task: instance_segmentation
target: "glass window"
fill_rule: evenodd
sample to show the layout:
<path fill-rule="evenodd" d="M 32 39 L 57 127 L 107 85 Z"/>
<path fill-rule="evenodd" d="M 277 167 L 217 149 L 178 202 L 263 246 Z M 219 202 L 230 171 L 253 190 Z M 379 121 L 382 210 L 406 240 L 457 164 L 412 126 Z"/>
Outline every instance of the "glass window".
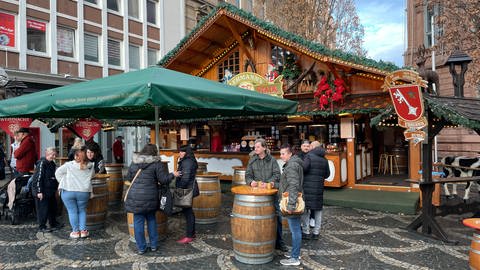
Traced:
<path fill-rule="evenodd" d="M 293 53 L 281 47 L 273 45 L 271 48 L 271 63 L 277 68 L 279 72 L 282 72 L 286 62 L 287 62 L 287 58 L 292 58 L 294 62 L 295 61 L 297 60 L 297 56 Z"/>
<path fill-rule="evenodd" d="M 85 34 L 84 37 L 84 59 L 88 61 L 97 62 L 99 62 L 99 37 L 94 35 L 89 34 Z"/>
<path fill-rule="evenodd" d="M 29 50 L 47 53 L 46 40 L 46 24 L 47 23 L 34 20 L 27 19 L 27 46 L 28 50 Z"/>
<path fill-rule="evenodd" d="M 147 3 L 147 22 L 154 24 L 156 24 L 156 13 L 157 3 L 156 1 L 148 0 Z"/>
<path fill-rule="evenodd" d="M 158 61 L 158 55 L 157 57 L 158 51 L 153 49 L 148 49 L 148 66 L 156 65 Z"/>
<path fill-rule="evenodd" d="M 251 12 L 252 12 L 253 8 L 253 0 L 247 0 L 246 3 L 246 11 Z"/>
<path fill-rule="evenodd" d="M 140 47 L 138 46 L 133 45 L 129 45 L 129 68 L 134 70 L 139 69 L 140 69 Z"/>
<path fill-rule="evenodd" d="M 121 65 L 121 61 L 120 54 L 121 56 L 120 47 L 120 42 L 115 40 L 109 39 L 108 40 L 108 64 L 111 65 L 119 66 Z"/>
<path fill-rule="evenodd" d="M 139 5 L 138 0 L 128 0 L 128 14 L 130 17 L 137 18 L 138 20 L 139 16 Z"/>
<path fill-rule="evenodd" d="M 57 30 L 57 51 L 58 55 L 69 57 L 74 57 L 74 46 L 75 42 L 74 37 L 75 34 L 73 29 L 58 27 Z"/>
<path fill-rule="evenodd" d="M 88 2 L 93 4 L 97 4 L 97 0 L 85 0 L 83 1 Z"/>
<path fill-rule="evenodd" d="M 218 77 L 219 81 L 224 82 L 228 81 L 229 80 L 240 72 L 239 51 L 235 51 L 226 59 L 218 65 Z"/>
<path fill-rule="evenodd" d="M 118 11 L 116 12 L 120 11 L 120 5 L 118 0 L 107 0 L 107 8 L 111 10 Z"/>

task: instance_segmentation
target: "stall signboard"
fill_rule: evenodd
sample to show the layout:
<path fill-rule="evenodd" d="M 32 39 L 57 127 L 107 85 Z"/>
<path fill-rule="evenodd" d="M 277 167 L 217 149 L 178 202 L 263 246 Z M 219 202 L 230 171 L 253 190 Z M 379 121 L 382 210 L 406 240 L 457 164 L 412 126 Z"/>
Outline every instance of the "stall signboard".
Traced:
<path fill-rule="evenodd" d="M 19 130 L 21 128 L 25 127 L 29 127 L 32 122 L 32 118 L 1 118 L 0 121 L 0 128 L 10 135 L 12 138 L 14 135 L 15 131 Z"/>
<path fill-rule="evenodd" d="M 37 30 L 41 32 L 46 32 L 46 23 L 34 20 L 27 19 L 27 29 L 33 29 Z"/>
<path fill-rule="evenodd" d="M 424 115 L 424 102 L 420 86 L 421 87 L 426 87 L 426 83 L 415 71 L 405 70 L 398 70 L 386 76 L 383 88 L 385 91 L 389 91 L 391 99 L 398 117 L 398 125 L 407 129 L 404 133 L 406 140 L 412 140 L 415 144 L 425 140 L 426 134 L 422 129 L 428 125 L 427 119 Z M 406 82 L 412 83 L 407 85 Z"/>
<path fill-rule="evenodd" d="M 231 78 L 228 82 L 229 85 L 235 86 L 246 89 L 259 92 L 259 93 L 266 94 L 274 96 L 283 98 L 283 81 L 282 83 L 283 76 L 281 75 L 277 77 L 274 81 L 270 82 L 265 78 L 258 74 L 250 72 L 245 72 L 237 75 Z"/>
<path fill-rule="evenodd" d="M 10 14 L 0 12 L 0 46 L 15 47 L 15 16 Z"/>
<path fill-rule="evenodd" d="M 85 140 L 87 141 L 93 137 L 101 128 L 101 123 L 99 120 L 95 119 L 80 119 L 72 125 L 72 129 L 80 136 Z"/>

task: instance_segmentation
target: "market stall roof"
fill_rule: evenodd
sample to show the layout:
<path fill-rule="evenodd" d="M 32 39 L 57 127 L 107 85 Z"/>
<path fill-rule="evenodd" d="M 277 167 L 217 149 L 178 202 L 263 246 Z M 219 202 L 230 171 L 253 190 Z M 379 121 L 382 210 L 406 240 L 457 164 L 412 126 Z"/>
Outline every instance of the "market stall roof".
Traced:
<path fill-rule="evenodd" d="M 283 99 L 227 85 L 159 67 L 152 67 L 144 69 L 61 87 L 0 101 L 0 117 L 62 118 L 80 118 L 93 117 L 99 119 L 132 119 L 155 120 L 155 107 L 159 108 L 159 118 L 164 119 L 181 119 L 215 117 L 226 117 L 260 115 L 290 114 L 296 112 L 297 102 Z"/>
<path fill-rule="evenodd" d="M 201 76 L 237 46 L 242 44 L 248 39 L 255 43 L 255 39 L 260 36 L 283 46 L 288 49 L 308 55 L 317 60 L 340 65 L 362 71 L 381 75 L 385 75 L 391 71 L 400 69 L 393 64 L 381 61 L 377 61 L 356 55 L 343 52 L 339 50 L 331 50 L 320 44 L 305 39 L 299 36 L 286 31 L 268 22 L 259 19 L 247 12 L 227 3 L 221 3 L 208 15 L 202 19 L 192 31 L 181 40 L 179 44 L 160 60 L 159 64 L 172 69 L 197 76 Z"/>

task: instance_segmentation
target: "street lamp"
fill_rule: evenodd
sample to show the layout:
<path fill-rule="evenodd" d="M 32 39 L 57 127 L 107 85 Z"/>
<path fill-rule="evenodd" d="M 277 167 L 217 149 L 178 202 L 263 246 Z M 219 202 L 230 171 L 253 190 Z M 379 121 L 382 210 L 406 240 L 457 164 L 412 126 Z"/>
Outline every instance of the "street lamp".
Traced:
<path fill-rule="evenodd" d="M 464 52 L 456 48 L 446 61 L 445 66 L 449 66 L 449 70 L 453 78 L 454 92 L 454 96 L 460 98 L 464 96 L 464 91 L 463 89 L 465 81 L 464 75 L 468 68 L 468 65 L 473 59 Z M 456 66 L 460 66 L 460 73 L 457 73 Z"/>
<path fill-rule="evenodd" d="M 23 94 L 25 88 L 26 90 L 28 87 L 24 82 L 20 81 L 18 81 L 15 77 L 14 79 L 9 81 L 4 88 L 5 88 L 5 98 L 9 98 L 19 96 Z"/>

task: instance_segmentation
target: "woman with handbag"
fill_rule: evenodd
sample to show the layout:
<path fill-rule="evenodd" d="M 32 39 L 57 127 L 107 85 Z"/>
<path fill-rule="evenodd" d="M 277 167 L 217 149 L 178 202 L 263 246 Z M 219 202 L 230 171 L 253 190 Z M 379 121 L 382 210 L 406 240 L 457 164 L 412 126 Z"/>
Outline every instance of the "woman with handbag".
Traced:
<path fill-rule="evenodd" d="M 155 214 L 159 207 L 159 184 L 169 184 L 173 178 L 180 175 L 179 171 L 172 173 L 168 173 L 166 167 L 162 164 L 160 156 L 158 156 L 158 150 L 156 145 L 152 144 L 148 144 L 138 153 L 134 153 L 132 157 L 132 163 L 129 168 L 126 179 L 132 179 L 130 187 L 127 191 L 125 197 L 125 208 L 127 212 L 133 213 L 134 219 L 134 235 L 139 255 L 145 254 L 147 247 L 145 236 L 144 225 L 146 219 L 151 251 L 156 252 L 158 245 L 158 236 L 156 218 Z"/>
<path fill-rule="evenodd" d="M 197 162 L 191 147 L 186 145 L 180 147 L 179 154 L 178 171 L 181 171 L 181 176 L 176 178 L 176 189 L 175 194 L 179 194 L 176 192 L 179 190 L 192 190 L 192 199 L 199 195 L 199 191 L 197 182 L 195 181 L 196 171 L 198 167 Z M 182 211 L 185 217 L 186 221 L 186 236 L 177 241 L 177 243 L 186 244 L 192 242 L 195 237 L 195 218 L 190 200 L 190 206 L 183 206 Z M 177 200 L 178 198 L 174 199 Z"/>
<path fill-rule="evenodd" d="M 292 247 L 291 254 L 284 254 L 289 259 L 284 259 L 279 262 L 283 265 L 293 265 L 295 266 L 300 265 L 300 250 L 302 238 L 301 231 L 301 214 L 304 212 L 296 212 L 297 208 L 298 194 L 302 193 L 303 179 L 303 161 L 296 155 L 292 155 L 292 148 L 288 145 L 283 145 L 280 150 L 280 157 L 285 163 L 283 167 L 283 172 L 280 179 L 279 189 L 278 192 L 283 195 L 288 193 L 288 202 L 286 206 L 285 213 L 282 208 L 282 213 L 286 219 L 287 218 L 292 237 Z"/>

